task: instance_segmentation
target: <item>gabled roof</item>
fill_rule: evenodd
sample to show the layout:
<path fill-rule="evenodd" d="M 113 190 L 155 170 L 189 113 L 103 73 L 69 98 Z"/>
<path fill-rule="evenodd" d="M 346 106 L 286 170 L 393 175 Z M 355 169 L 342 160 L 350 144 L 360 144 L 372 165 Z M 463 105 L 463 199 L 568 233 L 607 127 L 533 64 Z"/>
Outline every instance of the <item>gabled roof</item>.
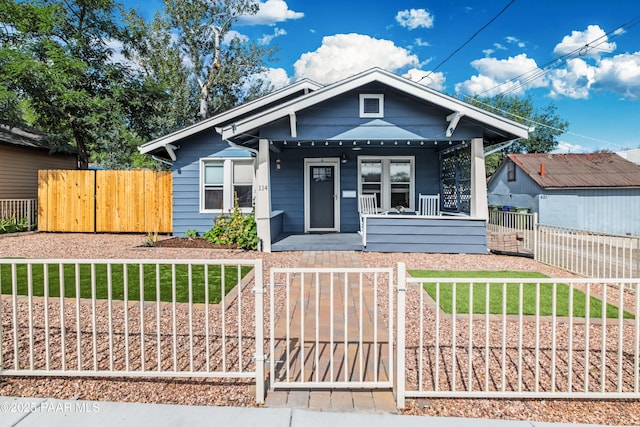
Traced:
<path fill-rule="evenodd" d="M 513 162 L 542 188 L 552 189 L 567 188 L 640 187 L 640 167 L 626 160 L 614 153 L 572 154 L 535 154 L 509 154 L 509 159 Z"/>
<path fill-rule="evenodd" d="M 519 138 L 527 138 L 529 129 L 527 126 L 486 111 L 407 79 L 379 68 L 371 69 L 275 107 L 226 124 L 217 129 L 225 140 L 244 134 L 289 115 L 370 83 L 378 82 L 411 95 L 417 98 L 437 105 L 451 113 L 457 112 L 462 114 L 463 119 L 476 121 L 491 129 L 496 136 L 497 143 Z"/>
<path fill-rule="evenodd" d="M 288 100 L 293 97 L 301 96 L 309 92 L 322 88 L 323 86 L 308 79 L 303 79 L 293 84 L 262 97 L 187 127 L 144 144 L 138 148 L 141 153 L 150 153 L 166 155 L 165 148 L 168 145 L 192 135 L 205 131 L 264 109 Z"/>

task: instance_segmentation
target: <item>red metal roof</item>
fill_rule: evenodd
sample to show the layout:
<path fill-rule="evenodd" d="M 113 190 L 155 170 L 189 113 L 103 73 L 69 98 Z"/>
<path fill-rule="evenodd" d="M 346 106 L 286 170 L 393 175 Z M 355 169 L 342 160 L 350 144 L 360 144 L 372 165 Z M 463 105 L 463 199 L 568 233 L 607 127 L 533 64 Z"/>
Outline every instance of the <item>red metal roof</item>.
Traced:
<path fill-rule="evenodd" d="M 517 165 L 539 185 L 544 188 L 627 187 L 640 187 L 640 167 L 626 160 L 614 153 L 574 154 L 535 154 L 510 154 L 509 158 Z"/>

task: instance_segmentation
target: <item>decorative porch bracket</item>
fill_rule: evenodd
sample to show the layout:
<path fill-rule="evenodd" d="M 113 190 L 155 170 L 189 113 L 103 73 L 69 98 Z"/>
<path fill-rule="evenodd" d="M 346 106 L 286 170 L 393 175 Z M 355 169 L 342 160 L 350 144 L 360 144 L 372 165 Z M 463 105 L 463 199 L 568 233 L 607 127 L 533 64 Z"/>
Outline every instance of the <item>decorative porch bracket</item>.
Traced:
<path fill-rule="evenodd" d="M 451 137 L 453 134 L 460 120 L 464 115 L 465 114 L 459 111 L 457 111 L 447 116 L 446 119 L 449 123 L 449 125 L 446 131 L 446 137 Z"/>
<path fill-rule="evenodd" d="M 294 112 L 289 112 L 290 128 L 291 137 L 293 138 L 297 138 L 297 122 L 296 113 Z"/>

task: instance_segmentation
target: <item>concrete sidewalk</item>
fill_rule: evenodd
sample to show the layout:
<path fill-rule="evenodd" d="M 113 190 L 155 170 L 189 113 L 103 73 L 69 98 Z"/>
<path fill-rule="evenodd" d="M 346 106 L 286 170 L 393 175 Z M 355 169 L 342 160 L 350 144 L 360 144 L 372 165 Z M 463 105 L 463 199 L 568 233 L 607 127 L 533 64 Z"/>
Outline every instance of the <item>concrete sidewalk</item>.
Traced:
<path fill-rule="evenodd" d="M 535 427 L 568 426 L 570 424 L 560 424 L 520 421 L 410 416 L 387 414 L 365 414 L 315 411 L 301 409 L 275 408 L 210 407 L 155 404 L 146 404 L 68 400 L 0 397 L 0 427 L 16 426 L 20 427 L 35 426 L 43 427 L 70 426 L 92 426 L 96 427 L 119 426 L 210 426 L 311 427 L 365 427 L 433 427 L 437 426 L 456 427 Z"/>

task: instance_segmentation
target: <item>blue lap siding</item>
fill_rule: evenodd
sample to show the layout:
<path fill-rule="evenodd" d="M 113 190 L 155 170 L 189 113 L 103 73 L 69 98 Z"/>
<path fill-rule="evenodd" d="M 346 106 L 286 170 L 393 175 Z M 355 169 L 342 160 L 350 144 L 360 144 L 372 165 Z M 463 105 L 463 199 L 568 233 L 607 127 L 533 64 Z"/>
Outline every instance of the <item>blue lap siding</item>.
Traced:
<path fill-rule="evenodd" d="M 415 218 L 406 217 L 400 218 L 394 215 L 393 217 L 371 217 L 367 218 L 365 251 L 384 252 L 452 253 L 487 254 L 486 229 L 486 221 L 482 220 L 449 218 Z"/>

